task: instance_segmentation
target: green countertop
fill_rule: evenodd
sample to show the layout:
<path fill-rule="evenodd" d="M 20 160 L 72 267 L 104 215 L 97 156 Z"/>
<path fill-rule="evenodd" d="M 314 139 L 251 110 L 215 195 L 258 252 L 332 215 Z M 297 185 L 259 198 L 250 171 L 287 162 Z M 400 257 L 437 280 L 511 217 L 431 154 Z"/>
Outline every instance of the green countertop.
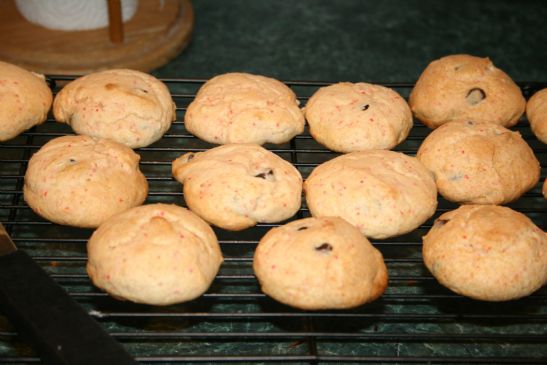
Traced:
<path fill-rule="evenodd" d="M 241 71 L 267 75 L 285 80 L 362 81 L 414 81 L 429 62 L 444 55 L 462 53 L 490 57 L 496 65 L 518 81 L 547 81 L 547 1 L 482 1 L 394 0 L 376 1 L 342 0 L 261 1 L 251 0 L 195 0 L 193 4 L 196 20 L 192 42 L 186 50 L 170 63 L 154 72 L 159 77 L 188 77 L 209 78 L 217 74 L 232 71 Z"/>
<path fill-rule="evenodd" d="M 206 79 L 225 72 L 240 71 L 265 75 L 285 80 L 396 82 L 414 82 L 430 61 L 449 54 L 464 53 L 491 58 L 494 64 L 506 72 L 516 81 L 547 81 L 547 1 L 474 1 L 398 0 L 376 1 L 343 0 L 264 1 L 246 0 L 231 1 L 215 0 L 198 0 L 193 2 L 196 20 L 192 42 L 184 52 L 165 66 L 153 72 L 160 77 L 193 77 Z M 412 259 L 419 259 L 418 251 L 399 246 L 383 245 L 382 249 L 390 260 L 390 272 L 394 277 L 390 289 L 394 297 L 386 298 L 383 307 L 365 306 L 364 312 L 387 317 L 375 328 L 375 319 L 326 317 L 312 320 L 314 329 L 328 333 L 390 333 L 405 332 L 410 337 L 403 343 L 388 336 L 382 344 L 374 337 L 358 340 L 318 339 L 317 350 L 323 361 L 335 363 L 339 354 L 378 364 L 384 355 L 386 364 L 394 359 L 388 356 L 407 356 L 418 362 L 423 355 L 423 364 L 436 358 L 439 362 L 459 360 L 465 362 L 474 357 L 486 363 L 498 363 L 492 356 L 523 358 L 540 362 L 546 359 L 547 347 L 541 339 L 545 329 L 544 322 L 528 323 L 524 320 L 507 320 L 511 315 L 526 316 L 544 315 L 547 308 L 541 298 L 544 291 L 531 303 L 483 303 L 465 300 L 460 302 L 452 299 L 444 303 L 443 291 L 432 307 L 428 302 L 413 301 L 397 302 L 396 295 L 407 295 L 415 289 L 412 284 L 400 282 L 398 275 L 414 275 L 427 278 L 428 274 Z M 250 353 L 261 347 L 269 355 L 297 355 L 303 350 L 300 345 L 282 344 L 277 348 L 272 344 L 249 345 Z M 254 331 L 263 323 L 236 322 L 219 325 L 218 331 Z M 248 353 L 244 344 L 225 341 L 217 351 L 239 355 Z M 434 282 L 422 279 L 419 294 L 427 297 Z M 432 323 L 413 323 L 412 315 L 431 316 Z M 474 320 L 489 314 L 499 318 L 499 322 Z M 504 345 L 487 336 L 491 334 L 508 337 Z M 466 344 L 464 337 L 478 337 Z M 438 319 L 455 314 L 454 319 Z M 390 318 L 391 314 L 396 317 L 404 324 Z M 268 308 L 261 308 L 260 312 L 269 312 Z M 265 327 L 257 332 L 272 330 Z M 250 325 L 242 330 L 239 325 Z"/>

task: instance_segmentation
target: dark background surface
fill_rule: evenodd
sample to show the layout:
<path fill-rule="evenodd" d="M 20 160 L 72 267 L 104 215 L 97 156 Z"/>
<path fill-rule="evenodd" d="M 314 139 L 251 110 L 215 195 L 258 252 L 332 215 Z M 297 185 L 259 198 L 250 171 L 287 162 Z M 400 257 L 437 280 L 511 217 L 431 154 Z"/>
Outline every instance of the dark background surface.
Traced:
<path fill-rule="evenodd" d="M 184 52 L 165 66 L 152 73 L 160 77 L 186 77 L 209 78 L 217 74 L 233 71 L 251 72 L 286 80 L 357 81 L 381 82 L 414 81 L 429 62 L 444 55 L 462 53 L 490 57 L 497 66 L 506 72 L 516 81 L 547 81 L 547 1 L 493 1 L 385 0 L 381 1 L 339 0 L 262 1 L 252 0 L 193 0 L 196 23 L 192 42 Z"/>

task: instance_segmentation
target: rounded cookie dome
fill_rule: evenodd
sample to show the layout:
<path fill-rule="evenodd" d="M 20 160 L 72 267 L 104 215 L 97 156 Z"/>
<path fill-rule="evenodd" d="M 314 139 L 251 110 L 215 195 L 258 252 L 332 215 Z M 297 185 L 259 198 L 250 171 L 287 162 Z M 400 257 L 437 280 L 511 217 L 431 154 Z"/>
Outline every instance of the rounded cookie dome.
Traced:
<path fill-rule="evenodd" d="M 355 83 L 343 82 L 321 88 L 313 94 L 305 106 L 305 115 L 309 125 L 310 133 L 315 140 L 332 150 L 343 153 L 357 151 L 376 149 L 391 149 L 401 142 L 407 137 L 412 126 L 412 114 L 406 102 L 397 92 L 384 86 L 365 83 Z"/>
<path fill-rule="evenodd" d="M 304 183 L 307 204 L 312 215 L 316 217 L 329 216 L 339 216 L 359 228 L 365 236 L 380 239 L 400 235 L 412 231 L 434 214 L 437 204 L 437 191 L 432 175 L 417 159 L 398 152 L 383 150 L 373 150 L 349 153 L 335 158 L 316 167 Z"/>
<path fill-rule="evenodd" d="M 425 265 L 440 283 L 459 294 L 480 300 L 493 301 L 506 301 L 529 295 L 547 283 L 547 234 L 540 229 L 528 218 L 522 214 L 506 207 L 491 205 L 465 205 L 440 216 L 431 229 L 423 239 L 423 257 Z"/>
<path fill-rule="evenodd" d="M 148 193 L 148 182 L 139 169 L 140 156 L 128 147 L 109 140 L 92 138 L 88 136 L 64 136 L 52 140 L 47 143 L 31 157 L 25 176 L 24 198 L 28 205 L 39 215 L 55 223 L 81 227 L 96 227 L 113 215 L 143 203 Z"/>
<path fill-rule="evenodd" d="M 13 138 L 28 129 L 45 121 L 53 99 L 52 93 L 45 80 L 44 76 L 26 70 L 14 65 L 0 61 L 0 141 L 5 141 Z"/>
<path fill-rule="evenodd" d="M 242 143 L 253 143 L 258 144 L 271 143 L 280 144 L 288 141 L 298 134 L 303 133 L 305 122 L 304 117 L 298 105 L 299 103 L 293 91 L 280 81 L 268 77 L 244 73 L 227 73 L 215 77 L 206 82 L 200 89 L 196 97 L 188 107 L 184 119 L 186 130 L 205 141 L 217 144 Z"/>
<path fill-rule="evenodd" d="M 209 287 L 216 275 L 223 260 L 221 251 L 216 237 L 210 226 L 197 216 L 185 208 L 166 204 L 153 204 L 137 207 L 117 215 L 100 226 L 92 235 L 87 245 L 88 255 L 87 272 L 93 283 L 118 299 L 124 299 L 139 303 L 158 305 L 168 305 L 191 300 L 203 294 Z"/>
<path fill-rule="evenodd" d="M 296 307 L 310 310 L 351 308 L 374 300 L 381 296 L 387 287 L 388 273 L 381 253 L 361 234 L 359 230 L 341 218 L 335 217 L 323 217 L 301 219 L 270 230 L 260 241 L 254 254 L 253 269 L 260 283 L 262 291 L 280 302 Z"/>
<path fill-rule="evenodd" d="M 56 95 L 53 106 L 53 113 L 57 121 L 69 124 L 76 133 L 96 137 L 110 139 L 134 148 L 147 146 L 160 139 L 169 128 L 176 116 L 175 111 L 175 105 L 168 89 L 161 81 L 152 76 L 142 72 L 128 69 L 113 69 L 92 73 L 81 77 L 68 84 Z"/>
<path fill-rule="evenodd" d="M 528 101 L 526 107 L 526 113 L 532 130 L 538 139 L 544 143 L 547 143 L 547 87 L 535 93 Z"/>
<path fill-rule="evenodd" d="M 466 120 L 473 120 L 479 122 L 489 122 L 508 127 L 512 126 L 517 123 L 524 111 L 526 102 L 520 89 L 505 72 L 495 67 L 489 59 L 462 54 L 443 57 L 430 63 L 420 76 L 409 97 L 409 104 L 415 116 L 427 126 L 431 128 L 436 128 L 443 124 L 451 121 Z"/>
<path fill-rule="evenodd" d="M 267 223 L 278 222 L 291 217 L 297 212 L 301 205 L 302 178 L 298 170 L 287 161 L 258 145 L 252 144 L 227 144 L 203 152 L 185 154 L 173 162 L 172 169 L 174 177 L 183 184 L 184 198 L 189 208 L 205 220 L 221 228 L 232 230 L 239 230 L 253 226 L 258 222 Z"/>
<path fill-rule="evenodd" d="M 532 150 L 519 134 L 503 127 L 492 123 L 467 121 L 468 122 L 450 122 L 440 127 L 429 134 L 422 143 L 417 152 L 417 157 L 434 175 L 439 193 L 448 200 L 459 203 L 484 204 L 503 204 L 516 200 L 524 193 L 536 185 L 540 174 L 540 165 Z"/>

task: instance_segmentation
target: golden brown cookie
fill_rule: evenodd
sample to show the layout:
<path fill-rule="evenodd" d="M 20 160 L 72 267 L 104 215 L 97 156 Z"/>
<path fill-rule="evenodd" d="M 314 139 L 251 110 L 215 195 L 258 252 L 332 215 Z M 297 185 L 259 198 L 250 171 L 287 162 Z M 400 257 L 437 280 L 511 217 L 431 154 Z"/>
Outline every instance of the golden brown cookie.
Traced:
<path fill-rule="evenodd" d="M 13 138 L 28 129 L 45 121 L 53 99 L 51 90 L 46 83 L 43 75 L 37 74 L 8 63 L 0 62 L 0 141 L 5 141 Z"/>
<path fill-rule="evenodd" d="M 490 59 L 462 54 L 443 57 L 430 63 L 420 76 L 409 97 L 409 104 L 415 116 L 427 126 L 431 128 L 436 128 L 443 124 L 451 121 L 470 120 L 478 122 L 489 122 L 509 127 L 517 123 L 524 111 L 526 102 L 520 89 L 507 74 L 494 66 Z"/>
<path fill-rule="evenodd" d="M 295 167 L 275 154 L 255 144 L 229 144 L 198 153 L 187 153 L 175 160 L 172 166 L 173 176 L 183 184 L 185 201 L 190 209 L 208 222 L 225 229 L 239 230 L 253 226 L 258 222 L 267 223 L 278 222 L 289 218 L 297 212 L 301 205 L 302 177 Z"/>
<path fill-rule="evenodd" d="M 308 122 L 313 138 L 330 149 L 339 152 L 349 152 L 376 149 L 391 149 L 401 142 L 407 137 L 412 125 L 412 114 L 406 102 L 397 92 L 384 86 L 365 83 L 355 83 L 343 82 L 321 88 L 314 93 L 307 103 L 305 109 L 305 116 Z"/>
<path fill-rule="evenodd" d="M 63 136 L 50 141 L 31 157 L 25 176 L 24 199 L 34 212 L 55 223 L 81 227 L 96 227 L 113 215 L 143 203 L 147 196 L 148 184 L 145 177 L 139 170 L 140 156 L 128 147 L 106 139 L 97 139 L 87 136 Z"/>
<path fill-rule="evenodd" d="M 382 255 L 355 227 L 339 217 L 322 217 L 301 219 L 270 230 L 260 241 L 254 255 L 253 268 L 261 286 L 262 291 L 276 300 L 294 307 L 311 310 L 351 308 L 374 300 L 383 294 L 387 286 L 388 276 Z"/>
<path fill-rule="evenodd" d="M 425 264 L 440 283 L 459 294 L 480 300 L 493 301 L 503 301 L 516 299 L 529 295 L 547 283 L 547 235 L 526 216 L 507 207 L 488 205 L 467 205 L 441 215 L 423 240 L 423 257 Z"/>
<path fill-rule="evenodd" d="M 383 150 L 354 152 L 337 157 L 320 165 L 314 169 L 304 184 L 307 204 L 313 216 L 340 216 L 360 229 L 362 233 L 368 237 L 380 239 L 407 233 L 415 229 L 434 214 L 437 204 L 437 191 L 432 175 L 417 159 L 398 152 Z"/>
<path fill-rule="evenodd" d="M 272 78 L 244 73 L 229 73 L 217 76 L 206 82 L 200 89 L 196 97 L 189 106 L 184 117 L 185 126 L 188 131 L 203 140 L 214 144 L 245 143 L 263 144 L 268 142 L 278 144 L 286 142 L 303 132 L 305 121 L 294 92 L 283 83 Z"/>
<path fill-rule="evenodd" d="M 154 77 L 139 71 L 124 69 L 113 69 L 86 75 L 75 80 L 66 85 L 55 98 L 53 108 L 54 116 L 57 121 L 69 124 L 76 133 L 90 136 L 110 139 L 134 148 L 147 146 L 160 139 L 169 128 L 176 116 L 175 111 L 175 105 L 168 89 L 163 83 Z"/>
<path fill-rule="evenodd" d="M 168 305 L 191 300 L 203 294 L 209 287 L 216 275 L 223 260 L 221 251 L 216 237 L 210 226 L 197 216 L 185 208 L 166 204 L 152 204 L 134 208 L 113 217 L 101 225 L 92 235 L 87 245 L 88 255 L 87 271 L 92 283 L 117 298 L 135 302 L 156 305 Z"/>
<path fill-rule="evenodd" d="M 467 121 L 468 122 L 450 122 L 438 128 L 427 136 L 418 150 L 417 157 L 435 176 L 435 180 L 440 194 L 448 200 L 459 203 L 484 204 L 504 204 L 515 200 L 538 183 L 540 171 L 540 165 L 532 150 L 519 134 L 496 124 Z"/>
<path fill-rule="evenodd" d="M 547 87 L 535 93 L 529 100 L 526 106 L 526 114 L 533 132 L 540 141 L 547 144 Z"/>

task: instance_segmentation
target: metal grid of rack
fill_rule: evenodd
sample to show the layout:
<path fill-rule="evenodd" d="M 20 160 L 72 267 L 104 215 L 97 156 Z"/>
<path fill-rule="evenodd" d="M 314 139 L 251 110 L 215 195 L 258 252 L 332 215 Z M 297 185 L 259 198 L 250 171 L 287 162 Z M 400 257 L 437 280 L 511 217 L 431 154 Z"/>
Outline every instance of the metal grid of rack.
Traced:
<path fill-rule="evenodd" d="M 259 363 L 269 362 L 302 364 L 351 363 L 397 364 L 406 363 L 493 363 L 547 363 L 547 287 L 522 300 L 503 303 L 478 302 L 452 293 L 438 284 L 423 265 L 421 257 L 421 239 L 438 215 L 457 206 L 440 198 L 437 212 L 430 220 L 409 235 L 371 242 L 383 252 L 390 276 L 388 290 L 379 300 L 352 310 L 311 312 L 294 309 L 278 303 L 262 294 L 252 271 L 252 255 L 258 241 L 274 224 L 264 224 L 239 232 L 231 232 L 215 229 L 226 260 L 209 291 L 197 300 L 167 307 L 154 307 L 117 301 L 92 286 L 85 272 L 86 242 L 92 231 L 55 225 L 36 216 L 22 200 L 22 184 L 28 160 L 44 143 L 55 137 L 72 133 L 69 127 L 49 118 L 45 123 L 0 146 L 0 218 L 20 248 L 28 253 L 142 363 L 169 364 L 194 362 Z M 141 157 L 141 168 L 149 180 L 150 191 L 147 203 L 163 202 L 184 205 L 181 185 L 171 177 L 171 161 L 187 151 L 201 151 L 213 147 L 186 132 L 182 121 L 185 110 L 204 80 L 190 79 L 164 79 L 177 103 L 177 120 L 163 138 L 151 146 L 137 150 Z M 295 165 L 305 179 L 315 166 L 338 155 L 317 144 L 306 132 L 287 143 L 265 146 Z M 6 319 L 0 316 L 0 363 L 21 364 L 40 362 L 35 354 L 17 334 Z M 544 230 L 546 223 L 547 201 L 542 198 L 540 184 L 509 206 L 524 213 Z M 541 183 L 547 174 L 547 148 L 534 137 L 524 116 L 515 128 L 532 147 L 542 166 Z M 407 140 L 394 150 L 413 155 L 429 130 L 416 122 Z M 303 105 L 312 93 L 326 82 L 291 81 L 286 83 L 295 90 Z M 409 83 L 385 84 L 407 97 L 413 85 Z M 547 83 L 519 83 L 527 97 Z M 50 78 L 52 89 L 57 92 L 71 77 Z M 304 203 L 294 219 L 310 215 Z"/>

